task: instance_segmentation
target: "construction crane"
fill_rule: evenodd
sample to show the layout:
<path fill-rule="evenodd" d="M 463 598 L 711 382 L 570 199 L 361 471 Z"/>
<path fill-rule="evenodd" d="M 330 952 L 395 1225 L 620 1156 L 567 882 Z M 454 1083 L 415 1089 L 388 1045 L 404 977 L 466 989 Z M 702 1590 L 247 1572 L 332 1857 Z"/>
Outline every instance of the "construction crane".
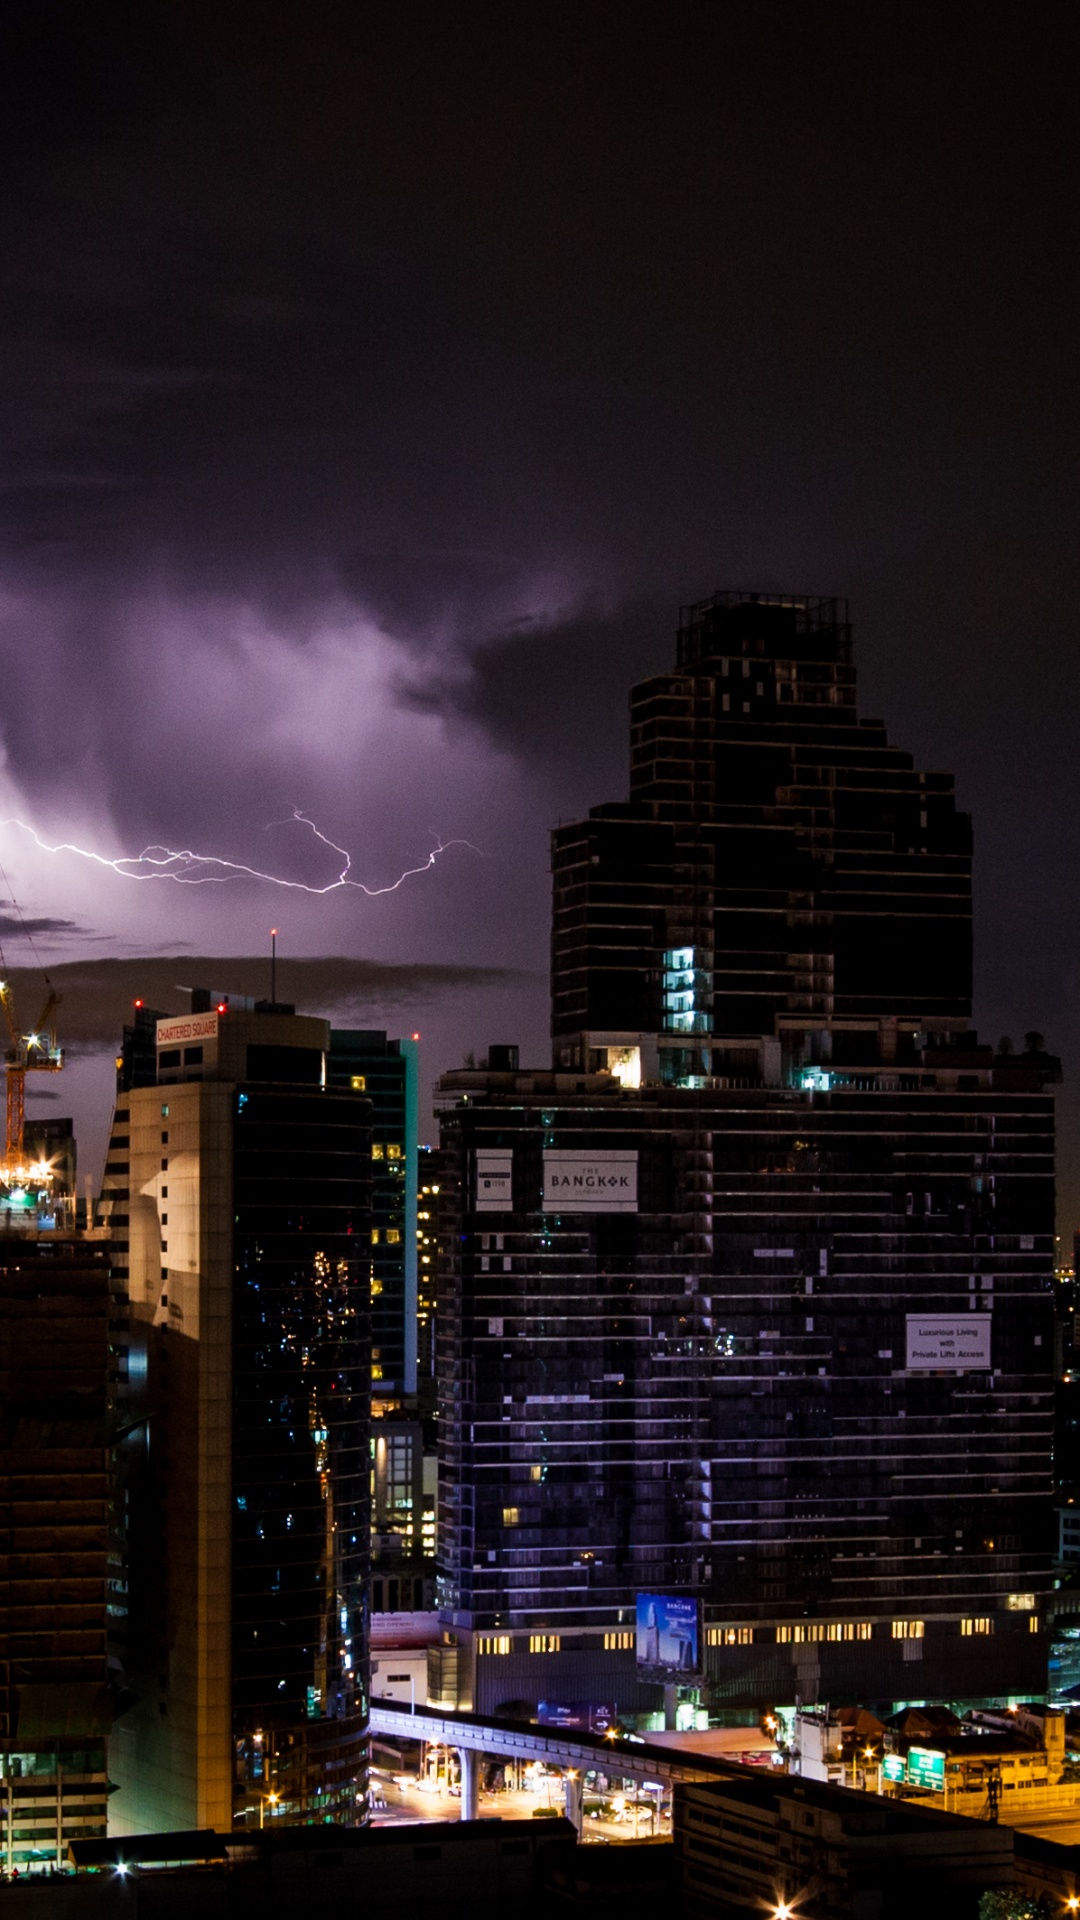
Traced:
<path fill-rule="evenodd" d="M 57 1043 L 55 1024 L 58 996 L 51 987 L 36 1029 L 26 1034 L 19 1033 L 11 986 L 5 981 L 0 981 L 0 999 L 9 1042 L 6 1054 L 6 1145 L 4 1162 L 0 1177 L 9 1182 L 25 1180 L 31 1173 L 24 1160 L 25 1082 L 27 1072 L 56 1072 L 64 1067 L 64 1055 Z"/>

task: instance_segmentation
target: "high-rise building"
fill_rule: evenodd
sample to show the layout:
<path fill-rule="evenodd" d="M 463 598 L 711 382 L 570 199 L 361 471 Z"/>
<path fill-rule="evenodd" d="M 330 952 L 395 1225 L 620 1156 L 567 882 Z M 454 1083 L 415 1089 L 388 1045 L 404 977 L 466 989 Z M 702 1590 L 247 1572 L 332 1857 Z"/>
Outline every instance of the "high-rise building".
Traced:
<path fill-rule="evenodd" d="M 334 1030 L 331 1035 L 327 1083 L 365 1094 L 372 1107 L 371 1261 L 372 1267 L 372 1397 L 374 1407 L 391 1406 L 417 1393 L 417 1238 L 418 1044 L 413 1039 L 390 1039 L 383 1030 Z"/>
<path fill-rule="evenodd" d="M 524 1073 L 499 1049 L 487 1071 L 457 1072 L 443 1080 L 443 1207 L 439 1288 L 441 1690 L 486 1711 L 512 1703 L 602 1703 L 640 1714 L 658 1710 L 664 1680 L 713 1712 L 804 1700 L 1008 1697 L 1044 1686 L 1053 1374 L 1053 1060 L 1033 1041 L 1024 1055 L 996 1054 L 971 1032 L 970 827 L 946 774 L 923 773 L 857 710 L 846 607 L 838 602 L 723 594 L 682 614 L 676 669 L 633 692 L 630 797 L 554 834 L 553 1069 Z"/>
<path fill-rule="evenodd" d="M 108 1650 L 108 1629 L 125 1605 L 113 1530 L 111 1447 L 123 1335 L 122 1286 L 111 1279 L 107 1247 L 99 1241 L 40 1229 L 32 1216 L 26 1232 L 0 1235 L 0 1600 L 0 1863 L 8 1873 L 65 1862 L 71 1840 L 105 1835 L 109 1784 L 105 1753 L 115 1694 Z M 70 1121 L 60 1139 L 70 1147 Z"/>
<path fill-rule="evenodd" d="M 118 1095 L 101 1202 L 118 1266 L 126 1266 L 131 1322 L 121 1475 L 127 1521 L 128 1614 L 119 1648 L 135 1705 L 120 1719 L 110 1753 L 113 1832 L 258 1824 L 268 1804 L 276 1820 L 361 1819 L 366 1757 L 371 1106 L 362 1094 L 326 1085 L 330 1034 L 327 1022 L 199 994 L 191 1014 L 155 1023 L 155 1084 L 134 1084 Z"/>

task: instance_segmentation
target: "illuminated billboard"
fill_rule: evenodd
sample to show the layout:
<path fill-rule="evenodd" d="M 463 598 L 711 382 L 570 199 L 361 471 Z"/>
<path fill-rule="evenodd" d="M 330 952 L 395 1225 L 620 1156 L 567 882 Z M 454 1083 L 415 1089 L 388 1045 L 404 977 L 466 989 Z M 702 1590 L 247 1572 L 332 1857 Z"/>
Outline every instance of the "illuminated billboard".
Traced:
<path fill-rule="evenodd" d="M 637 1595 L 636 1616 L 636 1659 L 640 1677 L 669 1681 L 681 1677 L 692 1678 L 700 1672 L 701 1623 L 699 1602 L 691 1597 L 641 1593 Z"/>

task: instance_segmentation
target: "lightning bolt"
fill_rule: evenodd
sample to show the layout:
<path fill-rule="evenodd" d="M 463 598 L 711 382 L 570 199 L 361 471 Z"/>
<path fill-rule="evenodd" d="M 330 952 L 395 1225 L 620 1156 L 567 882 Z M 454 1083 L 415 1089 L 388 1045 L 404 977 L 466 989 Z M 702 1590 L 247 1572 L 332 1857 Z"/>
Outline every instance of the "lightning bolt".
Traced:
<path fill-rule="evenodd" d="M 351 877 L 351 855 L 325 835 L 302 810 L 293 809 L 287 821 L 271 822 L 267 829 L 296 822 L 307 828 L 317 840 L 342 860 L 336 879 L 320 886 L 281 877 L 245 864 L 188 849 L 174 849 L 152 844 L 137 855 L 109 857 L 69 842 L 48 844 L 31 825 L 15 817 L 0 821 L 0 828 L 16 827 L 29 836 L 40 850 L 54 855 L 68 853 L 109 869 L 123 878 L 139 882 L 169 881 L 182 885 L 199 886 L 248 879 L 321 897 L 342 889 L 355 889 L 371 899 L 396 892 L 406 881 L 432 869 L 438 858 L 456 846 L 465 846 L 479 854 L 474 844 L 462 839 L 438 840 L 421 865 L 404 870 L 394 882 L 375 888 Z"/>

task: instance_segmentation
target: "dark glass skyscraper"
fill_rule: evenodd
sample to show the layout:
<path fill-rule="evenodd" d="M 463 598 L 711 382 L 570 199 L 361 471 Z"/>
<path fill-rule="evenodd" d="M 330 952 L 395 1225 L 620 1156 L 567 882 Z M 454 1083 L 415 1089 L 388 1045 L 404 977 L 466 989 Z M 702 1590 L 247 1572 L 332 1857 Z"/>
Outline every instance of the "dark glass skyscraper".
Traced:
<path fill-rule="evenodd" d="M 372 1397 L 374 1405 L 398 1403 L 417 1392 L 417 1220 L 418 1043 L 414 1040 L 391 1038 L 382 1030 L 335 1030 L 331 1032 L 328 1084 L 363 1093 L 372 1107 L 371 1261 L 372 1265 Z"/>
<path fill-rule="evenodd" d="M 634 1661 L 637 1594 L 676 1595 L 702 1603 L 701 1700 L 713 1710 L 808 1699 L 1008 1696 L 1044 1685 L 1052 1399 L 1053 1115 L 1047 1055 L 997 1056 L 970 1032 L 970 829 L 947 775 L 923 773 L 857 710 L 846 609 L 838 602 L 723 595 L 683 612 L 676 669 L 633 693 L 631 797 L 554 834 L 553 1070 L 449 1075 L 443 1086 L 445 1167 L 440 1313 L 442 1595 L 459 1697 L 487 1710 L 513 1701 L 614 1702 L 624 1710 L 655 1711 L 661 1692 Z"/>

